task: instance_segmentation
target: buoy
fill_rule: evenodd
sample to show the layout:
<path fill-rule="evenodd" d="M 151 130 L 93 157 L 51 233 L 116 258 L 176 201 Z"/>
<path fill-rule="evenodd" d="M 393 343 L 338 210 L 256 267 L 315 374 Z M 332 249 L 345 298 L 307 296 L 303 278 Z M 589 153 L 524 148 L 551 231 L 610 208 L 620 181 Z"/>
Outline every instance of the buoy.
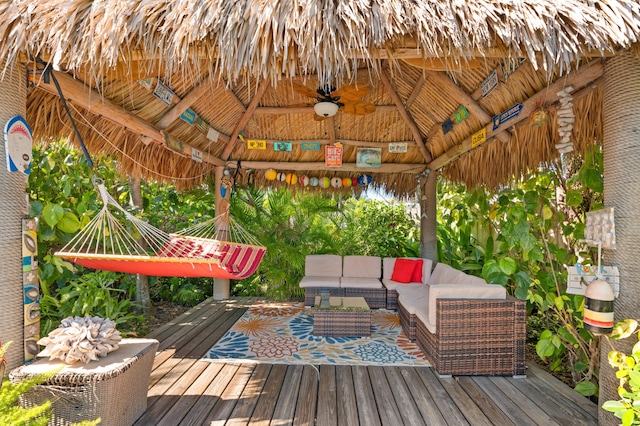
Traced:
<path fill-rule="evenodd" d="M 584 316 L 584 328 L 589 331 L 595 334 L 611 334 L 614 324 L 614 314 L 613 307 L 615 296 L 613 290 L 607 281 L 600 280 L 595 280 L 588 284 L 585 294 Z"/>

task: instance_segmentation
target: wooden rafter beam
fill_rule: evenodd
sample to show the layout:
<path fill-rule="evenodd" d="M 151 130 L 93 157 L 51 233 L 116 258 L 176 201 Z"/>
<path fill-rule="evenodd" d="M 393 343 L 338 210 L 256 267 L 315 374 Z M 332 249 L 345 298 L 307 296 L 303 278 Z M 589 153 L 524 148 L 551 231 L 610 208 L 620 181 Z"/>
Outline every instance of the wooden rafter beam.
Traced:
<path fill-rule="evenodd" d="M 415 100 L 416 100 L 426 81 L 424 74 L 420 76 L 420 77 L 416 83 L 412 92 L 405 102 L 405 106 L 408 110 L 412 105 Z"/>
<path fill-rule="evenodd" d="M 269 82 L 265 80 L 260 83 L 253 97 L 231 134 L 221 155 L 221 159 L 227 160 L 233 150 L 235 144 L 238 139 L 239 134 L 248 122 L 257 108 L 260 101 L 266 90 L 269 86 Z"/>
<path fill-rule="evenodd" d="M 148 138 L 154 142 L 166 146 L 165 140 L 159 128 L 137 116 L 133 115 L 122 107 L 105 98 L 99 93 L 64 72 L 53 71 L 67 101 L 79 106 L 93 114 L 99 115 L 132 132 Z M 32 82 L 41 89 L 58 96 L 58 92 L 53 82 L 46 84 L 40 76 L 31 76 Z M 203 161 L 217 165 L 222 165 L 225 163 L 220 159 L 207 153 L 203 153 Z M 185 154 L 191 155 L 191 145 L 182 144 Z"/>
<path fill-rule="evenodd" d="M 505 129 L 516 125 L 522 121 L 528 119 L 530 113 L 539 103 L 544 102 L 548 105 L 558 101 L 557 92 L 567 86 L 573 86 L 575 92 L 590 84 L 602 76 L 603 70 L 603 65 L 602 60 L 595 60 L 544 88 L 522 103 L 523 108 L 517 117 L 504 123 L 494 130 L 492 122 L 486 126 L 487 137 L 484 143 L 494 138 L 497 134 Z M 453 161 L 457 158 L 475 148 L 471 146 L 472 134 L 463 141 L 436 158 L 428 164 L 428 168 L 432 170 L 439 169 Z"/>
<path fill-rule="evenodd" d="M 478 103 L 467 93 L 461 88 L 449 77 L 445 73 L 439 72 L 426 72 L 431 82 L 439 85 L 447 95 L 451 97 L 456 102 L 464 106 L 470 114 L 474 116 L 480 121 L 482 125 L 486 125 L 492 122 L 492 116 Z M 494 135 L 500 140 L 504 142 L 508 141 L 510 136 L 506 130 Z"/>
<path fill-rule="evenodd" d="M 423 163 L 383 163 L 380 167 L 372 168 L 367 168 L 357 167 L 356 163 L 343 163 L 340 168 L 336 168 L 326 167 L 325 162 L 280 162 L 258 161 L 241 161 L 242 168 L 248 169 L 265 170 L 269 169 L 297 171 L 315 171 L 338 172 L 384 173 L 411 173 L 418 174 L 424 171 L 427 166 Z M 233 168 L 237 168 L 237 161 L 228 161 L 225 167 Z"/>
<path fill-rule="evenodd" d="M 392 99 L 397 108 L 398 111 L 410 130 L 418 147 L 426 162 L 431 162 L 431 157 L 424 144 L 419 128 L 405 107 L 402 101 L 392 85 L 389 77 L 385 69 L 381 69 L 379 73 L 380 79 L 389 95 Z"/>

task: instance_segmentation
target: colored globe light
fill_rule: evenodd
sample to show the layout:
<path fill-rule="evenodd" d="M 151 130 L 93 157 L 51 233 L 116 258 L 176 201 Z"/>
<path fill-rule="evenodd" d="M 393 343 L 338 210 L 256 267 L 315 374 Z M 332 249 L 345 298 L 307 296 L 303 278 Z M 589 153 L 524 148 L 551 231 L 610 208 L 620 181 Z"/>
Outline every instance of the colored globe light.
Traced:
<path fill-rule="evenodd" d="M 331 186 L 335 188 L 340 188 L 342 185 L 342 179 L 338 177 L 333 177 L 331 180 Z"/>
<path fill-rule="evenodd" d="M 273 169 L 268 169 L 265 173 L 265 179 L 266 179 L 270 181 L 275 180 L 277 177 L 277 172 Z"/>

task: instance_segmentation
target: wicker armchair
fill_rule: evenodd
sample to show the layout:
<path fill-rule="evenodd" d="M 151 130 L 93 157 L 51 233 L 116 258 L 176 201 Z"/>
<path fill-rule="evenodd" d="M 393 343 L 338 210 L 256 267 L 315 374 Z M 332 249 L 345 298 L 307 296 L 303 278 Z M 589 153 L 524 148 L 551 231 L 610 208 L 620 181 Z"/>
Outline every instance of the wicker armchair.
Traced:
<path fill-rule="evenodd" d="M 523 376 L 525 371 L 526 307 L 525 302 L 510 296 L 505 299 L 436 299 L 436 332 L 430 331 L 426 324 L 427 318 L 420 313 L 415 317 L 417 343 L 440 375 L 500 375 Z"/>

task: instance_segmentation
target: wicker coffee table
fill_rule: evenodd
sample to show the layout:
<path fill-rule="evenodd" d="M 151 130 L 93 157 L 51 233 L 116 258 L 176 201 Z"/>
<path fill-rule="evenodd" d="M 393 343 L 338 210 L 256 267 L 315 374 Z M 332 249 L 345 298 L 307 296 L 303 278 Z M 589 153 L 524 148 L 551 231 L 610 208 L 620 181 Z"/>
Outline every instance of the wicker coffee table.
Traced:
<path fill-rule="evenodd" d="M 330 297 L 330 308 L 320 309 L 320 296 L 315 298 L 315 304 L 313 310 L 313 317 L 314 321 L 313 330 L 313 335 L 319 336 L 342 337 L 362 337 L 371 335 L 371 311 L 368 306 L 364 297 Z"/>

